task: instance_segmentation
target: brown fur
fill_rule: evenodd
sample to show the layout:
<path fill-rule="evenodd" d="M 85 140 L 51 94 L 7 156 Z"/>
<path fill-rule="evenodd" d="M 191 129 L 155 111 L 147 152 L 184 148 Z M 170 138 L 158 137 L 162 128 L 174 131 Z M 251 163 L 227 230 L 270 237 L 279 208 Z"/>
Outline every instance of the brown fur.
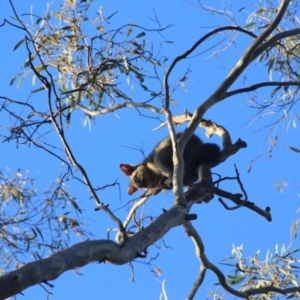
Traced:
<path fill-rule="evenodd" d="M 138 165 L 134 166 L 127 164 L 121 164 L 120 167 L 124 174 L 130 177 L 130 183 L 128 189 L 128 194 L 130 195 L 137 191 L 139 188 L 152 189 L 154 195 L 155 195 L 164 189 L 171 189 L 172 187 L 173 164 L 172 157 L 172 147 L 170 138 L 166 138 L 159 143 L 148 156 Z M 220 151 L 219 147 L 214 144 L 203 144 L 202 142 L 197 136 L 193 135 L 186 145 L 183 156 L 185 163 L 183 178 L 184 185 L 189 185 L 196 181 L 198 177 L 198 168 L 200 164 L 209 164 L 218 160 Z M 181 134 L 182 133 L 177 133 L 177 139 Z"/>

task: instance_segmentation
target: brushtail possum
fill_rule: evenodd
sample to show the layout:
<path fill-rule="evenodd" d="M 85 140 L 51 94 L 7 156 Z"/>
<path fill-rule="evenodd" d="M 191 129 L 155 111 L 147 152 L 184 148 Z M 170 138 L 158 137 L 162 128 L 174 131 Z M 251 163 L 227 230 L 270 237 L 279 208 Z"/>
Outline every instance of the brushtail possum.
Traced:
<path fill-rule="evenodd" d="M 141 163 L 135 166 L 127 164 L 120 164 L 120 168 L 124 174 L 130 177 L 130 183 L 128 189 L 128 194 L 131 195 L 140 188 L 149 189 L 149 188 L 153 189 L 153 195 L 155 195 L 164 189 L 172 189 L 173 161 L 172 157 L 173 153 L 171 139 L 168 137 L 161 141 Z M 196 135 L 192 135 L 187 143 L 183 154 L 184 164 L 183 184 L 187 186 L 195 182 L 198 178 L 198 169 L 201 164 L 208 164 L 217 162 L 220 156 L 220 149 L 218 145 L 210 143 L 203 143 Z M 181 133 L 177 133 L 177 139 L 180 137 Z"/>

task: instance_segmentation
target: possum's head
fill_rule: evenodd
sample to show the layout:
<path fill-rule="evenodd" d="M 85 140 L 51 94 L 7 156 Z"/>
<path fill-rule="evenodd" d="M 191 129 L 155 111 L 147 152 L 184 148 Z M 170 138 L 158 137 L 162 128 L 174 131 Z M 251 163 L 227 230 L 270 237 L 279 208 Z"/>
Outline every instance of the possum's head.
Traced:
<path fill-rule="evenodd" d="M 120 168 L 123 172 L 126 175 L 130 177 L 130 183 L 128 189 L 128 194 L 131 195 L 135 192 L 140 188 L 148 189 L 149 188 L 153 187 L 155 182 L 155 177 L 156 177 L 151 170 L 142 164 L 137 166 L 133 166 L 128 164 L 120 164 Z"/>

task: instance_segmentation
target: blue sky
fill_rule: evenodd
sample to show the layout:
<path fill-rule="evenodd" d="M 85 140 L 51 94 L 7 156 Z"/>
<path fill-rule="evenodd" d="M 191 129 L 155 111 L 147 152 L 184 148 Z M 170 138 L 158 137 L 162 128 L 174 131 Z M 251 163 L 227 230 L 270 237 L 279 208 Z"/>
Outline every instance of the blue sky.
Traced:
<path fill-rule="evenodd" d="M 216 198 L 208 204 L 194 206 L 192 212 L 199 216 L 193 223 L 198 230 L 205 244 L 207 257 L 215 264 L 230 256 L 232 245 L 244 245 L 244 257 L 252 256 L 259 248 L 263 259 L 267 250 L 273 251 L 275 245 L 290 244 L 290 226 L 297 216 L 299 186 L 298 181 L 299 155 L 289 150 L 288 145 L 300 147 L 297 131 L 289 123 L 289 119 L 279 123 L 272 137 L 279 135 L 278 141 L 270 159 L 267 155 L 268 145 L 268 129 L 257 131 L 280 116 L 270 112 L 255 118 L 256 111 L 246 106 L 249 94 L 235 96 L 218 104 L 208 111 L 205 117 L 225 127 L 230 132 L 233 142 L 240 138 L 248 143 L 248 147 L 242 150 L 212 171 L 225 176 L 234 176 L 234 164 L 236 164 L 250 200 L 263 209 L 270 205 L 273 218 L 273 222 L 268 222 L 260 216 L 245 208 L 227 212 Z M 140 259 L 133 263 L 135 282 L 129 281 L 132 275 L 130 265 L 91 264 L 75 271 L 65 273 L 52 283 L 55 287 L 51 299 L 61 299 L 67 297 L 74 300 L 83 298 L 94 299 L 158 299 L 161 291 L 161 281 L 166 280 L 169 299 L 184 299 L 197 275 L 199 263 L 194 254 L 194 247 L 190 239 L 186 237 L 183 229 L 179 227 L 169 232 L 164 239 L 149 249 L 148 258 L 157 257 L 149 267 Z M 126 215 L 126 208 L 118 209 L 135 197 L 126 195 L 128 180 L 119 169 L 119 163 L 135 164 L 142 160 L 141 153 L 125 147 L 143 146 L 147 155 L 157 142 L 168 134 L 166 127 L 158 131 L 152 131 L 160 124 L 158 120 L 139 116 L 134 109 L 129 108 L 99 118 L 91 127 L 82 125 L 83 114 L 79 112 L 74 114 L 70 128 L 66 132 L 68 140 L 81 164 L 85 167 L 94 185 L 101 186 L 111 183 L 118 179 L 121 195 L 117 186 L 98 192 L 102 201 L 110 206 L 123 221 Z M 228 20 L 217 15 L 202 12 L 198 7 L 178 0 L 124 1 L 105 1 L 94 3 L 90 12 L 96 11 L 99 5 L 104 6 L 104 16 L 119 11 L 111 21 L 111 29 L 131 21 L 135 24 L 152 27 L 153 9 L 162 25 L 175 24 L 163 35 L 174 43 L 164 45 L 163 52 L 170 58 L 169 62 L 188 48 L 200 37 L 216 26 L 229 24 Z M 179 88 L 173 96 L 178 103 L 179 107 L 172 106 L 173 114 L 182 114 L 184 107 L 191 112 L 212 93 L 229 72 L 251 40 L 239 35 L 235 45 L 211 57 L 210 51 L 181 63 L 171 78 L 174 83 L 189 66 L 192 70 L 186 83 L 187 92 Z M 60 163 L 40 150 L 26 146 L 17 148 L 16 144 L 1 144 L 2 151 L 1 168 L 8 173 L 19 168 L 29 171 L 30 176 L 38 180 L 41 187 L 49 185 L 56 179 L 61 169 Z M 22 37 L 22 33 L 8 26 L 0 28 L 0 39 L 6 43 L 0 47 L 1 63 L 1 95 L 21 100 L 27 99 L 32 88 L 29 78 L 19 89 L 8 84 L 11 78 L 18 73 L 26 58 L 25 48 L 12 52 L 13 48 Z M 116 227 L 104 212 L 95 212 L 93 202 L 84 186 L 71 181 L 68 186 L 85 211 L 80 217 L 97 239 L 106 239 L 106 229 Z M 268 79 L 267 67 L 255 61 L 234 84 L 235 88 L 242 87 L 245 80 L 247 85 Z M 144 210 L 153 216 L 158 216 L 163 208 L 167 209 L 173 205 L 172 192 L 166 192 L 149 199 Z M 255 9 L 254 1 L 241 0 L 231 6 L 238 25 L 245 26 L 247 12 Z M 46 9 L 46 1 L 26 0 L 15 4 L 19 14 L 31 12 L 42 15 Z M 212 272 L 207 272 L 206 279 L 195 299 L 206 299 L 210 289 L 222 290 L 212 285 L 218 281 Z M 47 296 L 41 287 L 35 286 L 24 291 L 24 295 L 16 299 L 43 299 Z M 9 4 L 6 0 L 0 12 L 1 20 L 13 15 Z M 233 193 L 240 193 L 238 185 L 231 182 L 221 187 Z M 289 186 L 280 194 L 273 183 L 285 180 Z M 44 100 L 41 93 L 30 100 L 36 104 Z M 156 278 L 151 270 L 159 267 L 163 274 Z M 266 89 L 260 94 L 269 99 L 271 89 Z M 206 141 L 203 130 L 199 128 L 196 133 Z M 134 97 L 137 102 L 143 95 L 137 91 Z M 219 137 L 213 137 L 210 141 L 221 144 Z M 250 173 L 247 172 L 251 163 L 257 156 Z M 151 35 L 145 37 L 148 44 L 153 39 Z M 291 247 L 300 247 L 297 239 Z M 80 242 L 74 235 L 72 243 Z M 228 274 L 230 269 L 219 266 Z M 300 114 L 295 105 L 294 114 Z M 23 261 L 28 262 L 30 258 L 24 256 Z M 53 5 L 58 6 L 59 1 L 53 1 Z M 207 48 L 200 48 L 197 54 Z M 4 115 L 1 120 L 8 121 Z M 220 1 L 214 1 L 218 7 Z M 247 7 L 242 11 L 238 11 L 242 7 Z"/>

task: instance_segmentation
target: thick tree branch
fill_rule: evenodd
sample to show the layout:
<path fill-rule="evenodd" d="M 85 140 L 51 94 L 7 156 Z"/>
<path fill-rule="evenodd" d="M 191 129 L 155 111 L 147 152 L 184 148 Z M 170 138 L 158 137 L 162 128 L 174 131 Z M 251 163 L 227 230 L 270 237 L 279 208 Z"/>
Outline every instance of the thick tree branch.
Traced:
<path fill-rule="evenodd" d="M 173 148 L 173 162 L 174 166 L 173 179 L 173 190 L 175 199 L 175 203 L 179 205 L 185 205 L 185 200 L 183 192 L 183 177 L 179 175 L 183 173 L 184 164 L 182 154 L 183 152 L 188 138 L 183 145 L 182 141 L 179 146 L 176 139 L 174 126 L 172 122 L 172 114 L 169 108 L 170 99 L 169 78 L 172 71 L 178 62 L 186 58 L 202 43 L 211 36 L 219 32 L 229 30 L 234 30 L 244 32 L 254 37 L 256 36 L 244 29 L 236 26 L 225 26 L 214 30 L 198 40 L 193 46 L 184 53 L 174 59 L 167 71 L 164 79 L 165 97 L 164 111 L 166 118 L 166 122 L 169 130 Z M 182 138 L 179 139 L 182 140 Z"/>
<path fill-rule="evenodd" d="M 114 259 L 120 251 L 120 246 L 109 240 L 98 240 L 93 241 L 88 241 L 77 244 L 65 250 L 59 252 L 44 259 L 34 261 L 23 266 L 14 271 L 11 272 L 0 277 L 0 300 L 5 299 L 17 294 L 29 287 L 45 281 L 53 280 L 59 277 L 63 272 L 83 266 L 90 262 L 97 261 L 103 261 L 110 258 Z"/>
<path fill-rule="evenodd" d="M 205 112 L 212 106 L 223 99 L 224 95 L 228 89 L 236 80 L 248 66 L 253 60 L 253 55 L 255 52 L 275 29 L 283 17 L 286 11 L 291 0 L 282 0 L 278 9 L 277 14 L 274 19 L 262 33 L 262 34 L 258 36 L 246 50 L 240 59 L 236 64 L 232 70 L 212 95 L 199 106 L 195 111 L 192 119 L 187 128 L 181 136 L 179 142 L 181 147 L 185 145 L 195 130 L 202 118 Z"/>
<path fill-rule="evenodd" d="M 107 261 L 117 265 L 121 265 L 129 262 L 136 258 L 150 246 L 163 237 L 171 228 L 183 224 L 187 210 L 178 206 L 173 206 L 172 208 L 161 215 L 152 223 L 147 227 L 126 240 L 125 244 L 121 247 L 113 241 L 107 240 L 86 241 L 75 245 L 65 250 L 59 252 L 44 259 L 29 263 L 18 269 L 0 277 L 0 299 L 4 299 L 14 295 L 33 285 L 46 281 L 53 280 L 59 277 L 63 272 L 83 266 L 91 262 L 100 261 Z"/>

